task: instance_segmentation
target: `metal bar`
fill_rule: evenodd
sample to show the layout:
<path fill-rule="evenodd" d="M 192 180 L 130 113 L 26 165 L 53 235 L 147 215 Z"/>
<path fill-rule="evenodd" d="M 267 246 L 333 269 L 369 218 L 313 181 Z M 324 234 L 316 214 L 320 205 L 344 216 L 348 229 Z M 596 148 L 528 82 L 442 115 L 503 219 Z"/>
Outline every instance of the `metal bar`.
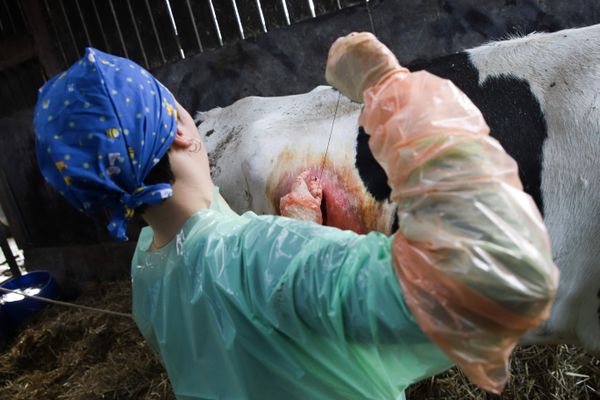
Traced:
<path fill-rule="evenodd" d="M 129 0 L 126 1 L 128 8 L 129 12 L 133 26 L 141 51 L 144 62 L 147 69 L 150 69 L 150 65 L 147 58 L 146 54 L 137 25 L 131 6 L 131 4 Z M 164 55 L 163 58 L 164 60 Z"/>
<path fill-rule="evenodd" d="M 79 0 L 75 0 L 75 3 L 79 14 L 87 41 L 87 45 L 90 46 L 91 46 L 92 43 L 90 38 L 86 23 L 83 16 L 79 3 Z"/>
<path fill-rule="evenodd" d="M 67 66 L 68 62 L 64 49 L 60 40 L 58 40 L 58 33 L 52 17 L 51 18 L 50 10 L 48 5 L 47 0 L 43 0 L 46 11 L 47 14 L 50 21 L 50 24 L 54 33 L 56 39 L 55 42 L 57 42 L 61 54 L 64 62 L 63 66 Z M 51 77 L 53 75 L 48 71 L 50 74 Z"/>
<path fill-rule="evenodd" d="M 76 53 L 78 57 L 81 57 L 74 35 L 71 25 L 65 11 L 64 4 L 62 0 L 58 0 L 65 20 L 70 37 Z"/>
<path fill-rule="evenodd" d="M 165 0 L 165 2 L 170 17 L 171 23 L 175 36 L 175 40 L 179 50 L 180 55 L 182 59 L 185 59 L 185 54 L 181 45 L 178 32 L 177 26 L 171 7 L 170 0 Z"/>
<path fill-rule="evenodd" d="M 316 16 L 315 10 L 315 6 L 313 0 L 308 0 L 308 3 L 311 14 L 311 15 L 314 19 Z"/>
<path fill-rule="evenodd" d="M 178 35 L 178 31 L 174 16 L 171 7 L 170 0 L 164 0 L 167 7 L 172 27 L 176 36 Z"/>
<path fill-rule="evenodd" d="M 282 6 L 283 6 L 284 14 L 287 25 L 291 25 L 290 21 L 289 12 L 287 7 L 286 0 L 281 0 Z"/>
<path fill-rule="evenodd" d="M 166 59 L 162 47 L 156 26 L 148 0 L 145 0 L 145 4 L 147 9 L 150 16 L 151 25 L 155 36 L 155 38 L 158 44 L 159 50 L 163 64 L 166 63 Z"/>
<path fill-rule="evenodd" d="M 235 0 L 231 0 L 238 27 L 240 35 L 241 35 L 241 39 L 245 39 L 244 31 L 243 28 L 238 10 L 237 5 Z"/>
<path fill-rule="evenodd" d="M 263 30 L 263 32 L 267 32 L 266 24 L 265 19 L 263 13 L 262 6 L 260 0 L 256 0 L 257 7 L 259 12 L 259 15 L 261 23 Z"/>
<path fill-rule="evenodd" d="M 209 5 L 211 13 L 217 34 L 219 40 L 220 46 L 223 46 L 223 41 L 218 21 L 216 15 L 212 0 L 208 0 Z"/>
<path fill-rule="evenodd" d="M 10 10 L 7 5 L 6 0 L 3 0 L 3 3 L 6 10 L 6 15 L 7 15 L 11 25 L 12 25 L 12 30 L 16 35 L 17 31 L 16 26 L 12 17 Z"/>
<path fill-rule="evenodd" d="M 55 49 L 51 40 L 51 34 L 46 17 L 44 19 L 42 3 L 40 0 L 23 0 L 22 4 L 26 11 L 26 20 L 33 38 L 35 51 L 42 67 L 41 69 L 42 75 L 53 76 L 60 72 L 61 68 L 59 57 L 56 50 L 61 49 Z M 45 77 L 41 81 L 45 81 Z"/>
<path fill-rule="evenodd" d="M 13 277 L 18 277 L 22 275 L 19 269 L 7 239 L 6 228 L 0 225 L 0 248 L 4 254 L 4 256 L 9 266 L 11 273 Z"/>
<path fill-rule="evenodd" d="M 117 18 L 112 0 L 109 0 L 109 4 L 115 23 L 122 47 L 126 58 L 129 58 L 128 52 L 123 38 L 119 23 Z"/>
<path fill-rule="evenodd" d="M 22 7 L 21 1 L 17 1 L 17 4 L 21 18 L 24 21 L 26 29 L 29 31 L 31 31 L 31 27 L 29 26 L 29 22 L 24 11 Z"/>
<path fill-rule="evenodd" d="M 110 49 L 106 35 L 102 26 L 102 22 L 96 6 L 95 0 L 90 0 L 92 4 L 96 18 L 100 31 L 102 37 L 104 42 L 104 48 L 108 51 L 110 51 Z"/>
<path fill-rule="evenodd" d="M 211 12 L 210 4 L 208 0 L 189 0 L 188 3 L 192 11 L 194 22 L 202 42 L 202 46 L 203 50 L 218 48 L 220 45 L 216 29 L 214 27 L 214 21 Z"/>
<path fill-rule="evenodd" d="M 191 19 L 194 30 L 195 35 L 199 46 L 200 52 L 203 52 L 203 48 L 198 30 L 197 26 L 189 0 L 186 0 L 186 4 L 188 9 L 189 15 Z"/>

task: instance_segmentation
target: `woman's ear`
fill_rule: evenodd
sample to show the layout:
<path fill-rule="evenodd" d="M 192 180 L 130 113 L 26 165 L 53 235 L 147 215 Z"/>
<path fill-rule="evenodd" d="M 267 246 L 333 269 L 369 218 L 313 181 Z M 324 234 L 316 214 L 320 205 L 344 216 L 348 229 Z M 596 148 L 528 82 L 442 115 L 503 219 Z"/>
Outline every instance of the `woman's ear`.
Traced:
<path fill-rule="evenodd" d="M 190 138 L 186 137 L 181 131 L 177 130 L 177 133 L 173 142 L 171 145 L 172 146 L 176 148 L 186 149 L 192 146 L 193 142 Z"/>

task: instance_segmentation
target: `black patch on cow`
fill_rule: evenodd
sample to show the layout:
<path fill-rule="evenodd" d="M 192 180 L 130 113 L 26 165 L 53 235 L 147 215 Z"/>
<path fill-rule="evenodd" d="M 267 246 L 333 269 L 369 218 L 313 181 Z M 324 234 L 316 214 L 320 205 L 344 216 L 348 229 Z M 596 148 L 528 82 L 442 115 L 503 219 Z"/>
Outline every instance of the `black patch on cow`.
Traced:
<path fill-rule="evenodd" d="M 384 170 L 374 158 L 368 145 L 369 137 L 365 132 L 363 128 L 359 126 L 359 132 L 357 137 L 356 154 L 356 160 L 355 164 L 360 176 L 368 191 L 376 200 L 383 201 L 389 198 L 391 190 L 387 183 L 387 176 Z"/>
<path fill-rule="evenodd" d="M 391 230 L 392 233 L 398 231 L 399 227 L 399 222 L 398 213 L 396 209 L 393 213 L 392 221 Z"/>
<path fill-rule="evenodd" d="M 455 83 L 474 103 L 481 111 L 491 130 L 491 135 L 497 139 L 505 149 L 517 162 L 519 166 L 519 174 L 524 186 L 525 191 L 531 195 L 541 211 L 543 211 L 543 200 L 541 194 L 542 146 L 547 137 L 547 129 L 545 120 L 539 103 L 531 91 L 528 82 L 508 74 L 486 79 L 480 87 L 479 82 L 479 72 L 470 61 L 467 53 L 459 53 L 436 59 L 431 62 L 410 65 L 409 68 L 413 71 L 424 69 L 441 77 L 449 79 Z M 381 177 L 371 177 L 371 181 L 380 181 Z"/>

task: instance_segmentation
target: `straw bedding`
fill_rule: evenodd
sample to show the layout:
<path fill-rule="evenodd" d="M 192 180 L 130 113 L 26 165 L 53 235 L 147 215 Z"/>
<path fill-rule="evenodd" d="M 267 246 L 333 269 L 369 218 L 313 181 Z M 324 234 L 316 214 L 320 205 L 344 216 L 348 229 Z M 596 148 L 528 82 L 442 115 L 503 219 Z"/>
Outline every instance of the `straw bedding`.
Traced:
<path fill-rule="evenodd" d="M 170 400 L 174 399 L 166 373 L 150 349 L 146 346 L 133 321 L 127 318 L 56 306 L 51 306 L 33 319 L 28 325 L 0 354 L 0 399 L 49 399 L 66 400 L 127 399 Z M 563 345 L 559 346 L 535 346 L 519 349 L 512 361 L 512 378 L 501 398 L 508 399 L 600 399 L 600 360 L 575 347 Z M 409 399 L 497 399 L 468 384 L 459 370 L 453 369 L 448 372 L 415 385 L 407 393 Z M 130 312 L 130 281 L 123 281 L 89 285 L 75 301 L 80 304 L 123 312 Z"/>

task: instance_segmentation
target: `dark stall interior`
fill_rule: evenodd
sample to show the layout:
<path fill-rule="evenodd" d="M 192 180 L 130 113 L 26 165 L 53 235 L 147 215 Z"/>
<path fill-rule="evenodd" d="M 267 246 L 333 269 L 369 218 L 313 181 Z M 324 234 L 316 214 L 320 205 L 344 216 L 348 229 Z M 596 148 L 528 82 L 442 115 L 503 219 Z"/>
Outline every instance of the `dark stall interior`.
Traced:
<path fill-rule="evenodd" d="M 473 47 L 489 41 L 534 32 L 548 32 L 600 23 L 600 2 L 593 0 L 552 1 L 542 0 L 431 0 L 413 1 L 389 0 L 186 0 L 0 0 L 0 200 L 0 243 L 5 259 L 1 269 L 5 270 L 2 280 L 25 271 L 49 270 L 66 293 L 76 293 L 90 282 L 126 280 L 129 275 L 130 262 L 142 222 L 129 224 L 129 243 L 112 242 L 101 219 L 94 219 L 75 210 L 43 179 L 36 164 L 32 118 L 38 90 L 44 82 L 78 60 L 88 46 L 131 59 L 148 69 L 171 90 L 181 104 L 193 113 L 228 105 L 245 96 L 273 96 L 303 93 L 325 83 L 324 70 L 328 49 L 335 38 L 354 31 L 372 31 L 393 50 L 403 64 L 418 63 Z M 170 398 L 165 372 L 145 353 L 138 361 L 146 367 L 143 384 L 133 382 L 137 392 L 109 392 L 107 398 Z M 582 373 L 568 366 L 568 359 L 579 357 L 576 350 L 557 349 L 539 368 L 564 366 L 574 374 Z M 415 390 L 413 398 L 497 398 L 468 391 L 454 393 L 428 392 L 431 397 L 419 396 Z M 452 386 L 465 379 L 456 372 L 436 381 Z M 127 304 L 127 290 L 121 281 L 110 288 L 121 292 L 119 299 Z M 536 350 L 522 355 L 531 359 L 546 357 Z M 106 289 L 97 289 L 93 296 L 108 298 Z M 591 360 L 592 371 L 600 371 L 598 360 Z M 99 398 L 81 390 L 82 398 Z M 599 399 L 600 394 L 592 388 L 589 395 Z M 517 361 L 518 368 L 527 368 L 527 362 Z M 515 381 L 512 393 L 518 393 L 519 381 Z M 129 340 L 127 346 L 136 346 L 135 340 Z M 538 395 L 529 398 L 551 398 Z"/>
<path fill-rule="evenodd" d="M 337 37 L 353 31 L 374 31 L 407 65 L 449 54 L 510 35 L 585 26 L 600 22 L 600 7 L 594 2 L 584 0 L 565 2 L 487 0 L 483 2 L 431 0 L 407 3 L 392 0 L 348 1 L 262 1 L 260 12 L 256 1 L 172 1 L 155 0 L 122 2 L 118 1 L 26 0 L 3 2 L 1 50 L 6 55 L 0 64 L 0 146 L 6 156 L 0 160 L 0 201 L 18 247 L 24 250 L 29 269 L 50 269 L 62 282 L 113 278 L 127 273 L 132 244 L 112 244 L 102 223 L 74 210 L 44 182 L 35 165 L 31 111 L 40 84 L 79 58 L 86 45 L 127 57 L 150 69 L 175 95 L 185 108 L 193 112 L 230 104 L 243 97 L 252 95 L 273 96 L 306 92 L 325 82 L 323 70 L 328 48 Z M 131 224 L 129 238 L 135 238 L 141 224 Z"/>

